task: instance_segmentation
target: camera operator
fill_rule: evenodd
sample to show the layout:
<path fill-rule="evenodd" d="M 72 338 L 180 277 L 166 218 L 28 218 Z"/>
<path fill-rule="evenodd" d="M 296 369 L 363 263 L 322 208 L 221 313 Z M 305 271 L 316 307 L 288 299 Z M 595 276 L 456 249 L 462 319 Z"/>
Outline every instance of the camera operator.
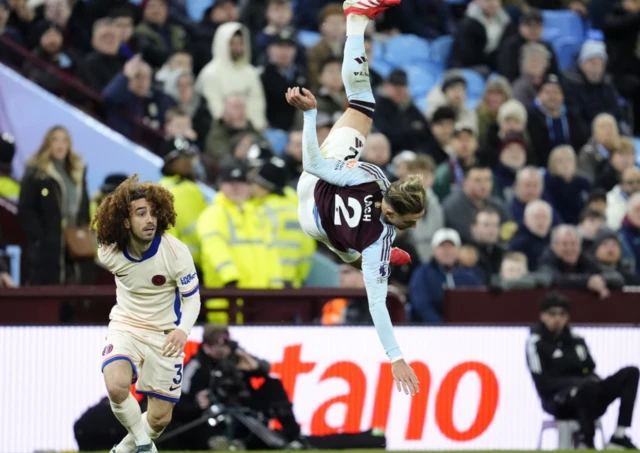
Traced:
<path fill-rule="evenodd" d="M 268 419 L 277 419 L 282 426 L 282 434 L 289 442 L 288 449 L 300 449 L 304 446 L 300 436 L 300 429 L 292 410 L 292 405 L 280 380 L 269 376 L 270 363 L 252 356 L 238 346 L 237 342 L 233 341 L 226 326 L 214 325 L 207 325 L 204 330 L 202 343 L 196 355 L 185 366 L 182 387 L 183 392 L 180 404 L 184 408 L 198 411 L 198 417 L 213 404 L 218 403 L 228 406 L 242 407 L 252 409 L 263 415 Z M 255 389 L 250 378 L 264 378 L 263 382 Z"/>

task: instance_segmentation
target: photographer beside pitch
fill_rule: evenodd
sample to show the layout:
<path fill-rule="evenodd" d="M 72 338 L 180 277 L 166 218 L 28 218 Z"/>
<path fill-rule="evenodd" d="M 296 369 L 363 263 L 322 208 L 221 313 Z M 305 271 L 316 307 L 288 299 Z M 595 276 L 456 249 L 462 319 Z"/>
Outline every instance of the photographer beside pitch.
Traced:
<path fill-rule="evenodd" d="M 282 426 L 282 434 L 289 443 L 287 449 L 294 450 L 301 449 L 304 444 L 301 438 L 299 425 L 294 416 L 291 403 L 281 381 L 269 376 L 271 366 L 269 362 L 254 357 L 245 351 L 231 338 L 227 327 L 220 325 L 207 325 L 204 330 L 202 342 L 196 354 L 185 366 L 181 401 L 178 405 L 177 410 L 194 418 L 200 417 L 212 404 L 217 403 L 224 405 L 251 409 L 263 415 L 268 419 L 276 418 Z M 216 433 L 207 425 L 197 432 L 204 438 L 195 441 L 206 447 L 208 439 Z M 258 388 L 252 387 L 251 378 L 264 378 Z"/>

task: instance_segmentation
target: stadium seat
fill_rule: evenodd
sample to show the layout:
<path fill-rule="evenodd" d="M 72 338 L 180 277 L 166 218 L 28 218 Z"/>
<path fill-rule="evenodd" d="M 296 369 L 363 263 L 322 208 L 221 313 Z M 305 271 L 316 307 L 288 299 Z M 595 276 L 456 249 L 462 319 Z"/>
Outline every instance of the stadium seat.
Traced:
<path fill-rule="evenodd" d="M 430 46 L 430 60 L 435 63 L 439 65 L 443 68 L 446 66 L 454 39 L 452 36 L 448 35 L 447 36 L 443 36 L 431 41 Z"/>
<path fill-rule="evenodd" d="M 304 283 L 303 287 L 339 287 L 339 282 L 338 276 L 339 272 L 339 265 L 337 264 L 331 259 L 320 253 L 315 253 L 312 259 L 312 268 L 307 278 Z"/>
<path fill-rule="evenodd" d="M 208 8 L 214 3 L 210 0 L 190 0 L 185 3 L 186 12 L 190 19 L 198 23 L 201 21 L 207 8 Z"/>
<path fill-rule="evenodd" d="M 541 427 L 538 441 L 537 450 L 542 450 L 543 432 L 549 429 L 557 430 L 558 434 L 558 450 L 574 450 L 573 439 L 573 434 L 579 430 L 579 424 L 577 420 L 559 420 L 554 419 L 550 420 L 543 420 Z M 599 418 L 595 424 L 596 431 L 600 431 L 603 448 L 606 444 L 606 442 L 601 421 Z"/>
<path fill-rule="evenodd" d="M 484 92 L 486 82 L 482 76 L 477 72 L 473 70 L 469 69 L 461 69 L 461 71 L 464 76 L 467 83 L 467 98 L 472 99 L 477 98 L 481 98 Z"/>
<path fill-rule="evenodd" d="M 636 156 L 636 162 L 640 167 L 640 138 L 638 137 L 634 137 L 633 140 L 635 148 Z"/>
<path fill-rule="evenodd" d="M 417 109 L 424 114 L 427 110 L 427 97 L 425 96 L 421 96 L 423 97 L 417 98 L 414 97 L 414 103 Z"/>
<path fill-rule="evenodd" d="M 378 40 L 373 40 L 372 43 L 372 60 L 375 61 L 380 61 L 384 59 L 385 45 L 384 43 Z"/>
<path fill-rule="evenodd" d="M 581 43 L 584 41 L 585 29 L 582 18 L 577 14 L 569 10 L 543 10 L 542 15 L 543 13 L 544 28 L 543 39 L 549 41 L 548 36 L 553 33 L 553 29 L 558 31 L 557 36 L 573 37 L 577 42 Z"/>
<path fill-rule="evenodd" d="M 602 30 L 596 29 L 589 29 L 587 32 L 586 36 L 586 40 L 599 41 L 604 42 L 604 34 Z"/>
<path fill-rule="evenodd" d="M 426 98 L 427 94 L 436 83 L 442 72 L 441 69 L 432 65 L 426 65 L 415 65 L 407 66 L 403 68 L 406 72 L 408 77 L 408 86 L 410 94 L 414 99 Z"/>
<path fill-rule="evenodd" d="M 395 67 L 402 67 L 423 62 L 428 62 L 430 53 L 429 48 L 429 42 L 415 35 L 399 35 L 389 39 L 386 44 L 385 49 L 385 61 Z"/>
<path fill-rule="evenodd" d="M 371 69 L 378 73 L 382 78 L 386 79 L 394 68 L 392 65 L 382 59 L 375 59 L 371 65 Z"/>
<path fill-rule="evenodd" d="M 264 136 L 271 146 L 271 147 L 276 155 L 282 155 L 288 142 L 288 135 L 286 131 L 279 129 L 266 129 L 263 134 Z"/>
<path fill-rule="evenodd" d="M 320 33 L 312 31 L 304 30 L 300 30 L 297 35 L 297 38 L 299 42 L 303 47 L 308 48 L 313 47 L 321 38 Z"/>
<path fill-rule="evenodd" d="M 579 52 L 582 45 L 582 41 L 578 41 L 573 37 L 569 36 L 565 36 L 558 39 L 552 43 L 555 52 L 558 60 L 558 64 L 561 70 L 566 70 L 575 64 Z"/>

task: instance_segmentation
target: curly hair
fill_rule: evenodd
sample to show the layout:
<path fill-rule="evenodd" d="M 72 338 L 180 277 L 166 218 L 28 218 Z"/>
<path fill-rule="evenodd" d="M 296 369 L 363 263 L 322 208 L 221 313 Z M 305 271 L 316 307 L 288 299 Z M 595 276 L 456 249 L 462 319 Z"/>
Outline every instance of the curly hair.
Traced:
<path fill-rule="evenodd" d="M 125 226 L 125 221 L 131 217 L 131 202 L 141 199 L 145 199 L 152 205 L 152 213 L 157 219 L 157 226 L 156 235 L 161 235 L 176 223 L 176 213 L 174 207 L 174 197 L 168 190 L 157 184 L 149 182 L 139 183 L 137 173 L 119 185 L 117 189 L 106 197 L 99 206 L 95 218 L 92 223 L 92 227 L 96 229 L 99 245 L 116 244 L 119 250 L 124 250 L 129 240 L 129 231 Z"/>
<path fill-rule="evenodd" d="M 391 184 L 384 197 L 389 204 L 398 215 L 418 214 L 427 208 L 426 192 L 423 183 L 422 175 L 409 175 Z"/>

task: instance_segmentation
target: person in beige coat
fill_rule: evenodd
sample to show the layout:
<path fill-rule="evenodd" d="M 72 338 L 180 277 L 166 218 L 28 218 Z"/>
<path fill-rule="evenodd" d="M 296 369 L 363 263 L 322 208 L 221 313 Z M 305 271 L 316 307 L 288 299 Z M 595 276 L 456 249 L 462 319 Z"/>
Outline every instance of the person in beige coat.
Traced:
<path fill-rule="evenodd" d="M 255 67 L 250 64 L 251 58 L 251 42 L 248 29 L 243 25 L 237 22 L 229 22 L 220 26 L 217 30 L 212 43 L 213 58 L 202 70 L 197 79 L 196 88 L 206 99 L 214 120 L 221 119 L 224 109 L 225 99 L 232 95 L 240 95 L 245 98 L 248 118 L 250 122 L 259 132 L 267 127 L 265 94 L 259 75 Z"/>

